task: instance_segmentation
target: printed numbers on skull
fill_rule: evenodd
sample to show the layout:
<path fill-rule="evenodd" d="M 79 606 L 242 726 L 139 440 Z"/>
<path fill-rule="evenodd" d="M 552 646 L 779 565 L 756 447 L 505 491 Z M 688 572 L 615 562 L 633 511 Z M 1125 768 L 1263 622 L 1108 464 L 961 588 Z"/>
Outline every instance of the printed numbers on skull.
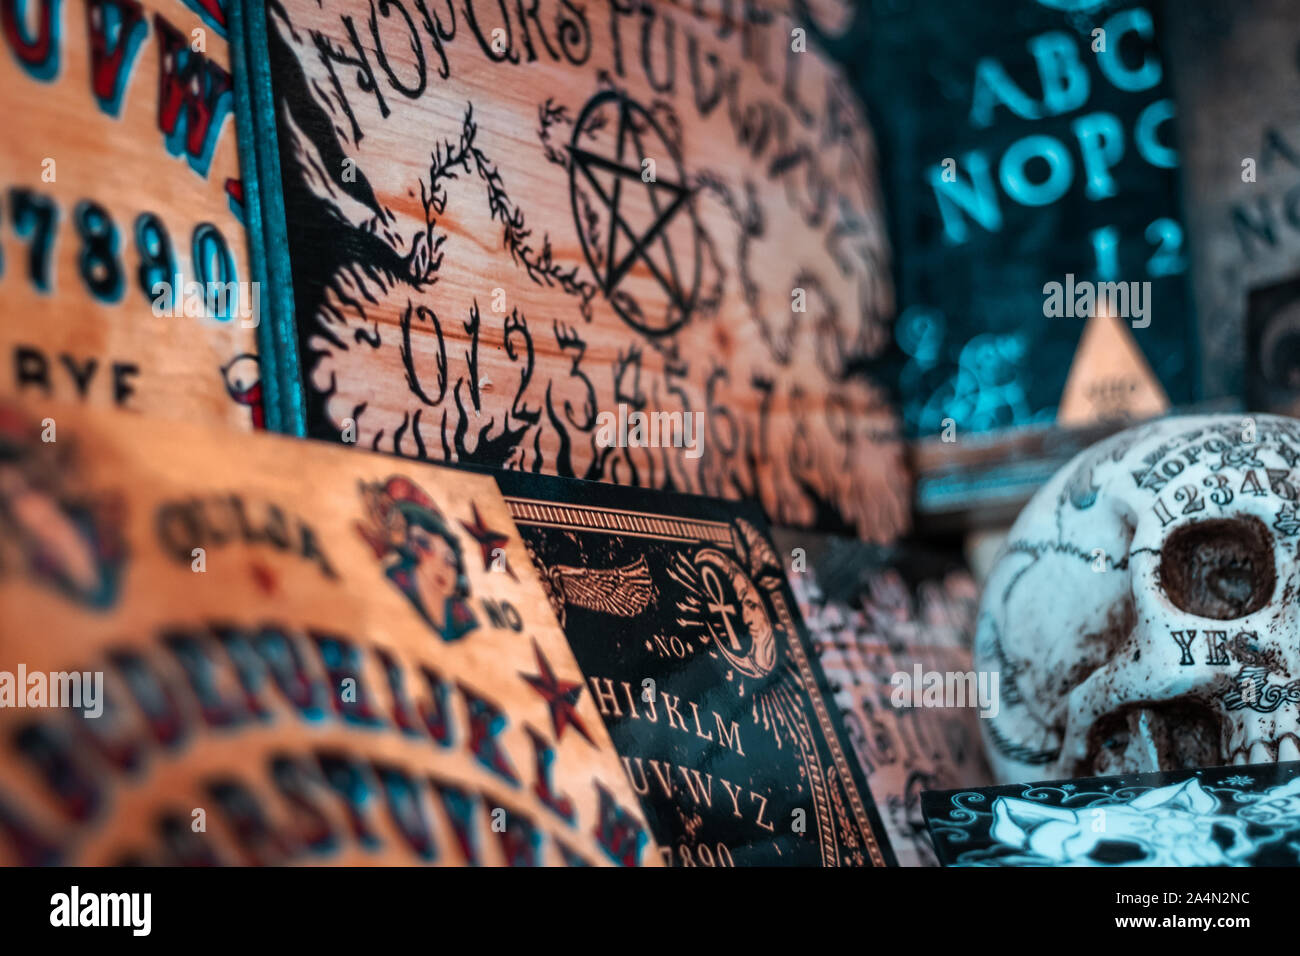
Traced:
<path fill-rule="evenodd" d="M 1220 416 L 1176 417 L 1131 428 L 1084 451 L 1051 479 L 1025 507 L 986 583 L 976 637 L 976 668 L 1000 672 L 1000 710 L 981 724 L 996 773 L 1005 782 L 1300 759 L 1300 500 L 1300 422 L 1280 416 Z"/>

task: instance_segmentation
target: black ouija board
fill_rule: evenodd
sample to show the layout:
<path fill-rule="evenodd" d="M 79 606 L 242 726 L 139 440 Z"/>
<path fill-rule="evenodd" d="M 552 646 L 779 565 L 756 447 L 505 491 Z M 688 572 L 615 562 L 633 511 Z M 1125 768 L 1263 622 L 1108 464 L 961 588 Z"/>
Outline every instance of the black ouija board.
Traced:
<path fill-rule="evenodd" d="M 1300 762 L 1284 762 L 1007 785 L 982 789 L 929 791 L 922 794 L 922 806 L 941 864 L 949 866 L 1300 866 Z"/>
<path fill-rule="evenodd" d="M 531 554 L 592 693 L 663 853 L 675 865 L 889 865 L 895 862 L 872 801 L 761 515 L 749 505 L 515 473 L 496 476 Z"/>
<path fill-rule="evenodd" d="M 1159 3 L 1124 0 L 1000 0 L 963 4 L 940 0 L 916 0 L 907 4 L 874 4 L 870 39 L 859 56 L 858 77 L 879 136 L 896 262 L 898 388 L 905 435 L 932 439 L 950 419 L 959 433 L 990 433 L 1055 421 L 1087 316 L 1048 317 L 1044 285 L 1067 281 L 1150 283 L 1149 314 L 1130 333 L 1170 401 L 1176 406 L 1197 400 L 1197 331 L 1187 293 L 1188 244 L 1179 205 L 1174 108 Z"/>

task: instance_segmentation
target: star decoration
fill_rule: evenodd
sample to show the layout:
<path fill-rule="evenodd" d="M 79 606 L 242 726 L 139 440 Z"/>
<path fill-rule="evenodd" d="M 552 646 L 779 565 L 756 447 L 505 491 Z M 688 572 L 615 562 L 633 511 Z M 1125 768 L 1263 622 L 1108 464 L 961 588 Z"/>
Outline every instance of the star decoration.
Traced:
<path fill-rule="evenodd" d="M 502 553 L 502 565 L 509 576 L 514 580 L 519 580 L 505 558 L 504 550 L 509 540 L 508 536 L 487 527 L 478 512 L 477 505 L 472 503 L 473 525 L 460 520 L 461 526 L 473 537 L 480 547 L 485 572 L 493 569 L 494 552 L 500 549 Z"/>
<path fill-rule="evenodd" d="M 255 582 L 262 592 L 269 595 L 274 594 L 277 589 L 277 578 L 273 571 L 258 562 L 251 562 L 250 571 Z"/>
<path fill-rule="evenodd" d="M 597 274 L 606 295 L 610 295 L 638 259 L 648 266 L 655 279 L 680 309 L 685 310 L 675 258 L 664 234 L 665 227 L 690 198 L 690 191 L 680 184 L 660 179 L 649 182 L 643 180 L 640 159 L 630 161 L 625 158 L 629 136 L 636 139 L 636 155 L 646 155 L 636 133 L 630 129 L 627 106 L 623 102 L 620 112 L 616 159 L 611 159 L 577 147 L 571 147 L 573 160 L 597 194 L 614 225 L 609 230 L 605 268 Z M 646 229 L 638 230 L 626 220 L 621 205 L 624 184 L 644 190 L 655 217 Z M 620 257 L 615 247 L 620 235 L 625 236 L 631 247 Z M 606 173 L 613 188 L 601 183 L 597 172 Z M 656 243 L 662 246 L 662 256 L 651 255 Z"/>
<path fill-rule="evenodd" d="M 584 685 L 579 682 L 564 681 L 557 677 L 534 638 L 532 643 L 539 671 L 539 675 L 528 675 L 521 672 L 520 676 L 544 699 L 550 711 L 555 737 L 558 742 L 567 726 L 573 726 L 581 736 L 594 746 L 594 741 L 575 710 Z"/>
<path fill-rule="evenodd" d="M 570 146 L 572 190 L 583 184 L 591 193 L 588 208 L 600 225 L 589 237 L 590 224 L 581 219 L 578 224 L 583 249 L 605 295 L 623 319 L 642 332 L 655 336 L 668 334 L 687 321 L 694 306 L 699 276 L 699 246 L 692 228 L 680 228 L 679 217 L 691 218 L 692 187 L 661 174 L 648 175 L 648 165 L 656 156 L 668 167 L 678 166 L 674 149 L 651 113 L 619 92 L 605 90 L 588 102 L 575 126 L 574 140 Z M 640 307 L 629 308 L 619 288 L 625 277 L 637 266 L 643 267 L 645 280 L 658 286 L 665 298 L 666 310 L 662 317 L 648 319 Z M 593 129 L 606 129 L 608 136 L 594 137 Z M 575 217 L 579 209 L 575 193 Z"/>

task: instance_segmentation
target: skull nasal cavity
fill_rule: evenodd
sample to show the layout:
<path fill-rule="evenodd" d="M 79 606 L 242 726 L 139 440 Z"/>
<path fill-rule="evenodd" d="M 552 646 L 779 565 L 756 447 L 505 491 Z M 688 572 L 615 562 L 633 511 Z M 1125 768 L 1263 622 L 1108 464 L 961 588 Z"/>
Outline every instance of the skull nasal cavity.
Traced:
<path fill-rule="evenodd" d="M 1276 579 L 1272 541 L 1267 528 L 1253 516 L 1233 519 L 1217 519 L 1194 523 L 1177 529 L 1166 540 L 1161 552 L 1160 581 L 1171 602 L 1180 610 L 1202 617 L 1223 620 L 1235 619 L 1257 611 L 1271 599 Z"/>

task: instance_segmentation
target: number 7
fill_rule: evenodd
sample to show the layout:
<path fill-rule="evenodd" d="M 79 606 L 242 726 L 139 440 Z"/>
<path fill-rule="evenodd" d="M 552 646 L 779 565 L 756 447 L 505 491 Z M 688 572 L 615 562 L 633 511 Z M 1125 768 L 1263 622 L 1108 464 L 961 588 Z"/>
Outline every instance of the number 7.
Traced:
<path fill-rule="evenodd" d="M 50 275 L 50 261 L 58 217 L 58 207 L 49 199 L 24 188 L 15 187 L 10 190 L 11 216 L 16 234 L 24 239 L 30 236 L 28 259 L 28 272 L 32 282 L 40 292 L 47 293 L 51 290 Z"/>

